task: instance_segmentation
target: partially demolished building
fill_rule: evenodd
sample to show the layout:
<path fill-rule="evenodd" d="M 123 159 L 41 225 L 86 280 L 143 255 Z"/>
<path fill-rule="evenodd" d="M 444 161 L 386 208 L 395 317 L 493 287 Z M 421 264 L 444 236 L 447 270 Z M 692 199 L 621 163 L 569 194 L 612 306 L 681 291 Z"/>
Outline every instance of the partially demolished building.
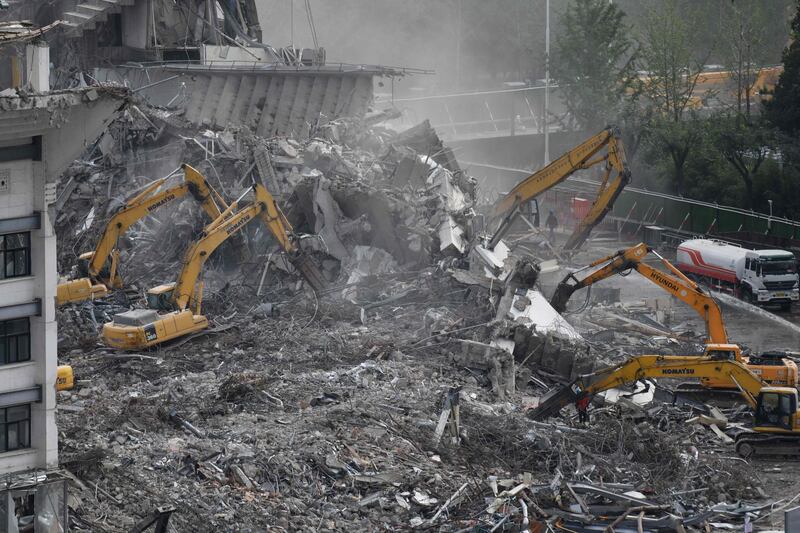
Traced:
<path fill-rule="evenodd" d="M 324 48 L 274 47 L 263 43 L 254 0 L 223 2 L 204 0 L 60 0 L 43 4 L 19 2 L 14 14 L 42 25 L 61 19 L 58 53 L 54 55 L 56 86 L 68 86 L 99 82 L 111 82 L 127 86 L 152 104 L 180 112 L 183 118 L 200 127 L 246 127 L 258 135 L 265 136 L 307 133 L 307 125 L 343 116 L 362 117 L 373 97 L 373 77 L 402 75 L 409 70 L 378 66 L 327 63 Z"/>
<path fill-rule="evenodd" d="M 35 41 L 41 34 L 39 29 L 17 24 L 0 25 L 0 38 L 5 56 L 4 66 L 13 68 L 21 91 L 7 86 L 0 94 L 0 231 L 3 297 L 0 307 L 0 467 L 0 530 L 18 532 L 18 518 L 24 516 L 38 532 L 66 524 L 66 484 L 59 465 L 56 419 L 57 329 L 54 300 L 56 281 L 56 237 L 54 229 L 57 178 L 100 134 L 116 116 L 126 99 L 126 91 L 89 88 L 50 92 L 49 46 L 43 41 Z M 66 126 L 71 122 L 82 127 Z"/>
<path fill-rule="evenodd" d="M 387 125 L 399 112 L 370 109 L 374 77 L 403 75 L 399 68 L 329 64 L 321 47 L 301 50 L 264 45 L 253 0 L 56 0 L 41 4 L 10 0 L 10 18 L 35 21 L 13 27 L 15 47 L 4 51 L 0 79 L 7 80 L 0 95 L 0 235 L 4 292 L 0 301 L 0 445 L 0 530 L 119 532 L 168 531 L 643 531 L 705 531 L 741 527 L 746 520 L 780 528 L 782 508 L 792 502 L 774 489 L 796 473 L 785 466 L 760 473 L 743 459 L 733 457 L 732 441 L 749 417 L 741 404 L 712 409 L 702 402 L 661 402 L 673 382 L 597 394 L 590 417 L 569 405 L 556 420 L 532 420 L 528 414 L 548 392 L 602 366 L 617 364 L 635 353 L 701 353 L 705 336 L 699 318 L 648 292 L 648 284 L 600 288 L 560 315 L 544 296 L 563 278 L 566 259 L 554 245 L 573 228 L 567 219 L 550 238 L 525 217 L 495 240 L 486 194 L 426 120 L 399 133 Z M 251 199 L 256 182 L 274 197 L 273 216 L 292 232 L 284 236 L 315 261 L 325 282 L 321 287 L 304 281 L 265 224 L 236 225 L 237 234 L 202 262 L 188 313 L 208 317 L 208 327 L 147 349 L 115 350 L 102 342 L 103 326 L 130 312 L 152 313 L 149 288 L 168 290 L 188 261 L 185 252 Z M 116 239 L 112 255 L 120 281 L 106 296 L 54 307 L 57 279 L 87 277 L 82 261 L 118 212 L 144 194 L 168 191 L 184 163 L 192 166 L 219 203 L 220 213 L 213 221 L 183 197 L 153 202 Z M 620 245 L 616 236 L 594 240 L 591 258 L 574 251 L 579 265 Z M 76 384 L 56 392 L 57 365 L 69 365 Z"/>

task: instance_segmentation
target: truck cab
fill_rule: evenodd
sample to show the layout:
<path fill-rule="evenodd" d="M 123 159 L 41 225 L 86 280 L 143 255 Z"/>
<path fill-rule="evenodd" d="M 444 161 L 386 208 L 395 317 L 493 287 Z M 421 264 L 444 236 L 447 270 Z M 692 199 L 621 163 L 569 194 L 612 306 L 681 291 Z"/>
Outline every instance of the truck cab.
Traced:
<path fill-rule="evenodd" d="M 800 296 L 797 267 L 794 255 L 790 252 L 782 250 L 748 250 L 746 254 L 743 274 L 741 282 L 742 297 L 754 303 L 767 304 L 778 304 L 784 309 L 788 309 L 792 302 L 797 302 Z"/>

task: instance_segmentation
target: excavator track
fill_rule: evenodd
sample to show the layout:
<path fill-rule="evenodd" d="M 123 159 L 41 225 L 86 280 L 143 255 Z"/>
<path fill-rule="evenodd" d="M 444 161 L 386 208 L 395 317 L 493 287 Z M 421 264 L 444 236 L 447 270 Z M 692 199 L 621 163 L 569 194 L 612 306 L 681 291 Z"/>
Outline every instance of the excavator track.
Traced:
<path fill-rule="evenodd" d="M 738 455 L 745 458 L 757 458 L 771 456 L 788 456 L 797 458 L 800 457 L 800 436 L 748 432 L 737 434 L 735 441 L 735 450 Z"/>

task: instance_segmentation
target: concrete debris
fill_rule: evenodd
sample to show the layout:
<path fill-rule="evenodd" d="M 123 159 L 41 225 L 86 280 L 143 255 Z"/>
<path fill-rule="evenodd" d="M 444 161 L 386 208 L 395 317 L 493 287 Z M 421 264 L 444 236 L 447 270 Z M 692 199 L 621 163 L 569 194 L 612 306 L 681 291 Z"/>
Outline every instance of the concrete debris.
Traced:
<path fill-rule="evenodd" d="M 506 305 L 501 301 L 500 309 L 507 308 L 507 317 L 544 334 L 550 334 L 570 340 L 582 340 L 581 335 L 559 314 L 554 310 L 542 293 L 537 290 L 518 291 L 503 296 L 511 301 Z"/>
<path fill-rule="evenodd" d="M 534 422 L 525 415 L 554 386 L 637 353 L 667 353 L 703 342 L 692 323 L 678 321 L 669 307 L 651 302 L 633 305 L 612 290 L 564 317 L 555 312 L 545 297 L 563 274 L 546 250 L 512 234 L 489 248 L 476 214 L 482 211 L 473 182 L 426 122 L 401 134 L 379 127 L 377 122 L 340 119 L 315 127 L 307 138 L 259 138 L 245 128 L 197 132 L 176 115 L 142 106 L 126 114 L 63 177 L 56 206 L 60 273 L 79 268 L 78 254 L 91 250 L 110 214 L 146 183 L 169 174 L 184 161 L 195 166 L 228 202 L 237 197 L 256 179 L 267 184 L 294 228 L 302 248 L 318 259 L 330 289 L 313 293 L 305 288 L 266 231 L 249 228 L 210 257 L 204 269 L 204 312 L 213 322 L 207 331 L 145 353 L 116 353 L 97 342 L 99 329 L 114 316 L 140 308 L 145 289 L 175 279 L 185 249 L 208 222 L 191 204 L 154 211 L 128 230 L 118 243 L 124 288 L 103 299 L 59 309 L 59 357 L 85 383 L 76 390 L 59 393 L 62 467 L 74 475 L 69 505 L 76 531 L 127 531 L 161 519 L 176 531 L 400 531 L 413 529 L 445 531 L 676 531 L 703 531 L 712 523 L 742 525 L 746 516 L 771 521 L 765 484 L 748 463 L 734 460 L 729 438 L 742 428 L 745 410 L 663 402 L 660 383 L 644 392 L 624 389 L 596 398 L 587 423 L 572 406 L 553 422 Z"/>

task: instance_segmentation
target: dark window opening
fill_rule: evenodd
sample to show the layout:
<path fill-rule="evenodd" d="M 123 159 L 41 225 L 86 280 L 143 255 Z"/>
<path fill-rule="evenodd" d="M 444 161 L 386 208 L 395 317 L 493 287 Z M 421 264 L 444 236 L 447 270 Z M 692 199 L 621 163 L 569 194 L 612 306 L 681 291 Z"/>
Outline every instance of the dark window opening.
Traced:
<path fill-rule="evenodd" d="M 30 448 L 30 424 L 31 414 L 30 405 L 23 405 L 0 409 L 0 452 L 5 452 L 20 449 Z"/>
<path fill-rule="evenodd" d="M 31 272 L 30 243 L 30 232 L 18 233 L 0 235 L 0 279 L 7 279 L 19 277 L 29 276 Z"/>
<path fill-rule="evenodd" d="M 30 327 L 29 318 L 25 318 L 17 319 L 0 322 L 0 364 L 8 364 L 20 362 L 29 361 L 31 357 L 30 350 Z"/>
<path fill-rule="evenodd" d="M 163 50 L 162 55 L 163 61 L 167 62 L 182 61 L 200 61 L 200 50 L 196 48 L 188 48 L 182 49 Z"/>
<path fill-rule="evenodd" d="M 103 23 L 98 25 L 96 32 L 97 36 L 97 47 L 119 47 L 123 45 L 122 40 L 122 23 L 121 14 L 107 14 L 107 20 Z"/>

